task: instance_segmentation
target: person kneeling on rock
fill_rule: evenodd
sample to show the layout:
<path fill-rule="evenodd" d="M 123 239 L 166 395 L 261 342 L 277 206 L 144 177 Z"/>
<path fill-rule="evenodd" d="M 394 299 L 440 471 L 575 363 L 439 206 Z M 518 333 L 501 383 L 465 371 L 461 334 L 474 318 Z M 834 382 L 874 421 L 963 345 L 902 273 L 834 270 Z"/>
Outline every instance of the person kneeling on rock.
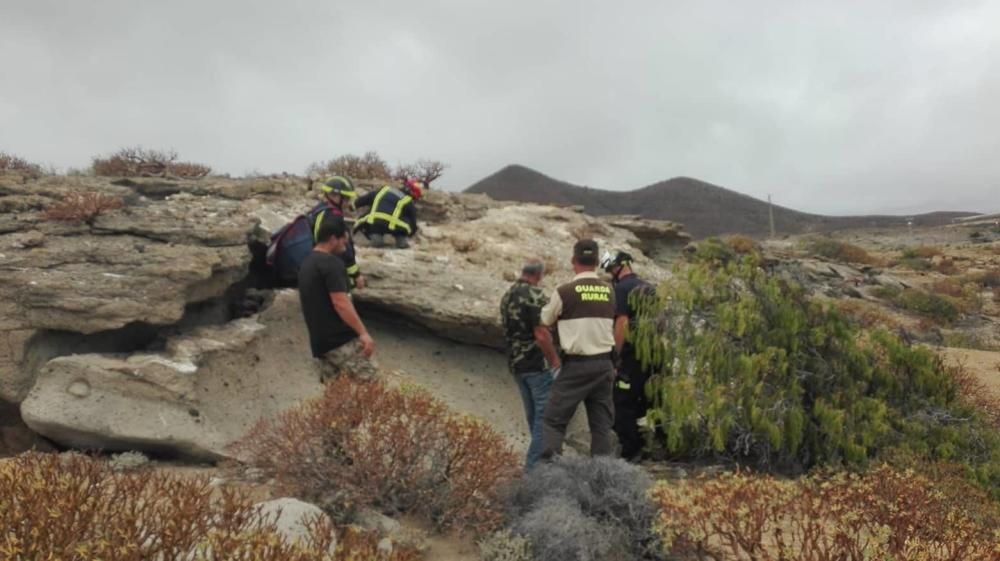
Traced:
<path fill-rule="evenodd" d="M 384 247 L 384 235 L 393 235 L 396 247 L 402 249 L 409 247 L 408 239 L 417 233 L 418 228 L 415 202 L 422 197 L 423 189 L 422 183 L 410 177 L 404 181 L 402 187 L 398 189 L 388 185 L 364 195 L 354 202 L 357 209 L 369 207 L 368 211 L 356 221 L 355 231 L 360 231 L 369 239 L 373 247 Z"/>
<path fill-rule="evenodd" d="M 312 252 L 303 262 L 299 270 L 298 285 L 302 311 L 309 333 L 311 351 L 319 366 L 321 382 L 343 373 L 367 380 L 374 379 L 378 370 L 373 359 L 375 344 L 352 303 L 349 292 L 349 277 L 342 257 L 350 242 L 349 231 L 342 216 L 329 216 L 321 224 L 316 235 L 316 243 Z"/>

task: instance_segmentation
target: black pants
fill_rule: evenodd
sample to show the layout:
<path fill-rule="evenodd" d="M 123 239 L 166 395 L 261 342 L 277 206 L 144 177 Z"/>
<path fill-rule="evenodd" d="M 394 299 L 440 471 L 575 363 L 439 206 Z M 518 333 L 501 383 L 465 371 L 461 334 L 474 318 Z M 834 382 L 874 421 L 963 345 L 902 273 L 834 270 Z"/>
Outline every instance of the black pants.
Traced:
<path fill-rule="evenodd" d="M 614 430 L 622 447 L 621 456 L 626 459 L 632 459 L 638 457 L 641 453 L 645 444 L 638 425 L 638 420 L 645 416 L 650 404 L 645 393 L 645 385 L 649 378 L 649 372 L 644 372 L 634 354 L 626 352 L 622 358 L 622 364 L 619 371 L 620 375 L 615 384 L 614 391 L 614 399 L 615 415 Z"/>
<path fill-rule="evenodd" d="M 560 454 L 567 427 L 581 401 L 585 405 L 591 436 L 591 456 L 613 454 L 611 434 L 614 421 L 614 408 L 612 396 L 614 369 L 610 359 L 597 360 L 569 360 L 564 363 L 560 372 L 551 387 L 548 401 L 543 416 L 543 447 L 542 458 L 547 459 Z"/>

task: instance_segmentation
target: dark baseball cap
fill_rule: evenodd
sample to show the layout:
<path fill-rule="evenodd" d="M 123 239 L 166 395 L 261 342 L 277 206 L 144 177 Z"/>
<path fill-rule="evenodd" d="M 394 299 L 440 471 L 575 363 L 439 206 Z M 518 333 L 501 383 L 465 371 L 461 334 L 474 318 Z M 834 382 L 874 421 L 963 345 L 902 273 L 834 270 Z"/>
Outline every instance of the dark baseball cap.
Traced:
<path fill-rule="evenodd" d="M 591 239 L 581 239 L 574 244 L 573 255 L 576 260 L 582 264 L 587 265 L 596 265 L 598 258 L 599 248 L 597 242 Z"/>

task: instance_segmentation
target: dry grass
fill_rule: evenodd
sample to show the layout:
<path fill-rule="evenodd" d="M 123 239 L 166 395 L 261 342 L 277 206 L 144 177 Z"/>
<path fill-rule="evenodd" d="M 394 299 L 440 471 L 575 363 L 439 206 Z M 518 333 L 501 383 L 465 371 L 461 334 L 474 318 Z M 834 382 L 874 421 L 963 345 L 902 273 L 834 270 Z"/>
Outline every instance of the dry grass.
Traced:
<path fill-rule="evenodd" d="M 913 258 L 930 259 L 934 257 L 943 255 L 943 251 L 939 248 L 935 246 L 916 246 L 918 247 L 907 248 L 902 251 L 902 258 Z"/>

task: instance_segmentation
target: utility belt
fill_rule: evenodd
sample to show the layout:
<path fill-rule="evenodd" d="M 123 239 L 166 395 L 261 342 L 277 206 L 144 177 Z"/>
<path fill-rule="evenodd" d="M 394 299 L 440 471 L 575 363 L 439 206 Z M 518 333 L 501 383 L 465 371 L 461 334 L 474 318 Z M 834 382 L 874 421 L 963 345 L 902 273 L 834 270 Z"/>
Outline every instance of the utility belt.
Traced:
<path fill-rule="evenodd" d="M 608 361 L 612 360 L 612 353 L 602 353 L 594 355 L 580 355 L 568 354 L 564 355 L 563 360 L 564 363 L 577 362 L 585 362 L 606 360 Z"/>

